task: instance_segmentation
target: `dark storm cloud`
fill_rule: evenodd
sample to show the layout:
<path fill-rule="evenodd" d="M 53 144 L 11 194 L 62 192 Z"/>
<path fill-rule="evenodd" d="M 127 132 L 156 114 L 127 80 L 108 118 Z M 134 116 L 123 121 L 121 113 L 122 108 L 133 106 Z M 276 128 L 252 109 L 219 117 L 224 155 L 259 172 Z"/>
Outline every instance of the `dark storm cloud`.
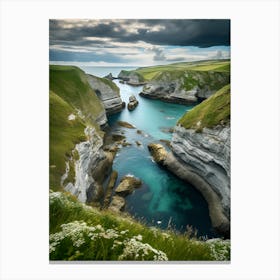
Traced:
<path fill-rule="evenodd" d="M 230 46 L 230 20 L 119 20 L 104 21 L 102 20 L 73 22 L 72 25 L 69 21 L 57 20 L 50 20 L 50 45 L 58 44 L 69 45 L 78 45 L 80 46 L 91 45 L 95 42 L 90 41 L 87 37 L 94 37 L 99 38 L 101 42 L 103 38 L 108 38 L 114 42 L 132 42 L 143 41 L 147 43 L 158 45 L 191 46 L 196 46 L 201 48 L 221 45 Z M 134 30 L 130 29 L 134 26 Z"/>

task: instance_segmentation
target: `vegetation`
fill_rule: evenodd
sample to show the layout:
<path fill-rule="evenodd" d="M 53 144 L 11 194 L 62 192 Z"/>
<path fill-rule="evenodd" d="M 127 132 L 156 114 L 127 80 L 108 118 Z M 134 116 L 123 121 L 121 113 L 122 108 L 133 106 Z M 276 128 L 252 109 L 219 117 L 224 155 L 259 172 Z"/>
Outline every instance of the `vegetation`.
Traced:
<path fill-rule="evenodd" d="M 215 239 L 207 242 L 190 237 L 191 232 L 181 235 L 171 230 L 164 231 L 154 228 L 148 227 L 136 221 L 131 217 L 118 214 L 108 211 L 100 211 L 77 201 L 77 199 L 68 193 L 58 192 L 50 192 L 50 259 L 55 260 L 163 260 L 229 260 L 230 256 L 230 245 L 229 241 Z"/>
<path fill-rule="evenodd" d="M 230 85 L 226 85 L 218 91 L 213 95 L 186 113 L 184 115 L 177 123 L 181 125 L 186 128 L 191 128 L 195 129 L 199 132 L 205 127 L 211 128 L 221 123 L 221 122 L 225 123 L 229 122 L 230 118 Z"/>
<path fill-rule="evenodd" d="M 66 167 L 65 162 L 69 163 L 69 172 L 66 183 L 74 180 L 75 173 L 74 168 L 74 161 L 77 156 L 73 150 L 76 144 L 87 139 L 84 132 L 86 126 L 95 126 L 98 132 L 99 126 L 95 121 L 99 114 L 102 113 L 103 108 L 98 98 L 95 93 L 90 87 L 86 79 L 85 73 L 77 67 L 67 66 L 62 66 L 50 65 L 50 78 L 49 115 L 50 139 L 49 148 L 50 158 L 49 163 L 50 167 L 50 188 L 56 190 L 60 188 L 60 181 L 62 176 L 65 172 Z M 74 118 L 69 118 L 70 114 Z"/>
<path fill-rule="evenodd" d="M 166 72 L 176 72 L 180 71 L 180 73 L 182 73 L 190 70 L 195 71 L 205 72 L 206 71 L 221 72 L 228 73 L 229 75 L 230 69 L 230 61 L 228 60 L 212 60 L 208 61 L 186 62 L 181 63 L 177 63 L 165 65 L 156 66 L 148 67 L 143 67 L 139 68 L 132 72 L 135 72 L 141 75 L 144 79 L 146 81 L 154 80 L 160 74 Z"/>

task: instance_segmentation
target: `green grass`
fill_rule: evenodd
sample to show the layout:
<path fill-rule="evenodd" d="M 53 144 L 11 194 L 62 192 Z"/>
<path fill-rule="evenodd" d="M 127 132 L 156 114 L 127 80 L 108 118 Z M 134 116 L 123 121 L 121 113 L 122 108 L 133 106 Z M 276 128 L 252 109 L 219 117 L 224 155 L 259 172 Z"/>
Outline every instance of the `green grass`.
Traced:
<path fill-rule="evenodd" d="M 230 85 L 226 85 L 218 91 L 213 95 L 186 113 L 184 115 L 177 123 L 188 129 L 191 128 L 195 129 L 199 131 L 205 127 L 211 128 L 221 123 L 221 121 L 225 122 L 229 122 L 230 118 Z"/>
<path fill-rule="evenodd" d="M 49 151 L 50 155 L 50 188 L 56 189 L 60 184 L 60 180 L 61 176 L 65 173 L 65 161 L 71 157 L 71 152 L 74 148 L 76 144 L 85 139 L 84 131 L 85 125 L 82 120 L 78 117 L 74 120 L 68 120 L 68 116 L 73 112 L 73 108 L 66 102 L 60 97 L 54 93 L 55 92 L 50 91 L 49 101 L 50 117 L 50 147 Z M 70 178 L 74 176 L 72 171 L 74 171 L 72 166 L 70 174 Z"/>
<path fill-rule="evenodd" d="M 103 107 L 101 103 L 95 93 L 91 88 L 87 81 L 86 75 L 82 70 L 77 67 L 73 66 L 64 66 L 50 65 L 50 90 L 54 92 L 70 105 L 71 105 L 73 109 L 76 108 L 80 110 L 85 116 L 85 121 L 91 123 L 98 117 L 103 110 Z"/>
<path fill-rule="evenodd" d="M 155 250 L 160 251 L 167 256 L 168 260 L 228 260 L 230 257 L 230 245 L 228 241 L 215 241 L 209 244 L 195 238 L 190 238 L 189 233 L 183 234 L 179 234 L 171 230 L 167 231 L 163 231 L 155 228 L 150 228 L 128 216 L 118 214 L 108 211 L 100 211 L 97 209 L 78 202 L 76 198 L 69 194 L 58 192 L 50 194 L 50 242 L 51 249 L 50 259 L 55 260 L 115 260 L 119 259 L 128 243 L 133 242 L 139 245 L 149 244 Z M 150 251 L 146 255 L 140 250 L 138 257 L 132 249 L 132 253 L 121 258 L 125 260 L 152 260 L 157 253 Z M 102 226 L 103 232 L 97 228 Z M 92 231 L 93 226 L 95 230 L 93 235 Z M 74 243 L 78 241 L 79 245 Z M 66 226 L 67 230 L 63 230 Z"/>
<path fill-rule="evenodd" d="M 49 108 L 50 112 L 49 121 L 50 139 L 49 148 L 50 158 L 49 162 L 50 168 L 50 188 L 55 190 L 60 188 L 60 183 L 61 177 L 65 172 L 66 165 L 65 162 L 69 160 L 69 175 L 64 183 L 73 182 L 75 177 L 74 162 L 77 158 L 76 154 L 72 154 L 74 148 L 77 143 L 87 140 L 84 131 L 86 126 L 95 127 L 97 132 L 101 134 L 99 126 L 95 121 L 96 119 L 104 110 L 102 105 L 95 93 L 88 84 L 86 76 L 84 72 L 78 68 L 73 66 L 64 66 L 50 65 L 50 85 Z M 67 120 L 70 113 L 75 115 L 75 120 Z M 83 114 L 84 118 L 82 119 L 78 116 L 77 109 Z"/>
<path fill-rule="evenodd" d="M 120 90 L 118 86 L 113 82 L 109 79 L 105 78 L 103 78 L 95 76 L 95 78 L 99 79 L 99 80 L 107 85 L 113 90 L 117 92 L 119 94 L 120 94 Z"/>
<path fill-rule="evenodd" d="M 168 72 L 176 72 L 180 71 L 180 73 L 190 70 L 202 72 L 212 71 L 217 72 L 225 72 L 229 74 L 230 68 L 230 61 L 228 60 L 211 60 L 209 61 L 186 62 L 185 62 L 163 65 L 147 67 L 142 67 L 130 72 L 135 72 L 139 74 L 143 77 L 145 81 L 149 81 L 153 80 L 158 77 L 161 73 Z"/>

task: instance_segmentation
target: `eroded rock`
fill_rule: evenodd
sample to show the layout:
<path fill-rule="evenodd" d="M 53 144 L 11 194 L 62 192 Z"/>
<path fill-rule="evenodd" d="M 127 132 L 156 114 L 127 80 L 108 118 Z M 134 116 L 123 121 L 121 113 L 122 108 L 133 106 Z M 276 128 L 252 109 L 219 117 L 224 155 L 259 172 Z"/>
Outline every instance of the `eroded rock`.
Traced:
<path fill-rule="evenodd" d="M 141 180 L 133 176 L 127 175 L 126 176 L 122 178 L 120 183 L 115 190 L 115 193 L 122 196 L 126 196 L 132 193 L 135 189 L 140 187 L 142 183 Z"/>

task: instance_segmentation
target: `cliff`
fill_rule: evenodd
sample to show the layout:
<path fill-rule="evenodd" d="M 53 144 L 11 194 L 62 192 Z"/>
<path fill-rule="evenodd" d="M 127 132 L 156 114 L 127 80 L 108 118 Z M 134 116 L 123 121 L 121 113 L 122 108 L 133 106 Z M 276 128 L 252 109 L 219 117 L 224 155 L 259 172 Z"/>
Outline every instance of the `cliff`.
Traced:
<path fill-rule="evenodd" d="M 137 68 L 136 70 L 130 71 L 121 71 L 118 77 L 128 83 L 137 85 L 141 84 L 145 84 L 141 93 L 140 94 L 141 96 L 153 99 L 159 99 L 168 102 L 184 104 L 193 104 L 205 99 L 230 82 L 230 60 L 211 60 L 209 61 L 188 62 L 182 63 L 178 63 L 166 65 Z"/>
<path fill-rule="evenodd" d="M 111 80 L 105 78 L 101 78 L 91 75 L 87 74 L 88 83 L 95 92 L 100 99 L 104 105 L 106 112 L 107 115 L 110 115 L 119 112 L 123 109 L 122 100 L 120 96 L 119 89 Z"/>
<path fill-rule="evenodd" d="M 81 202 L 97 202 L 103 194 L 102 184 L 107 174 L 110 170 L 113 157 L 110 153 L 105 153 L 102 148 L 104 132 L 99 128 L 107 124 L 107 119 L 103 105 L 92 88 L 89 84 L 86 74 L 80 68 L 69 66 L 55 66 L 51 65 L 50 68 L 50 188 L 54 190 L 61 190 L 65 189 L 75 195 Z"/>
<path fill-rule="evenodd" d="M 230 123 L 230 86 L 227 85 L 203 102 L 188 112 L 180 119 L 175 127 L 171 143 L 171 153 L 167 153 L 161 145 L 155 144 L 149 147 L 156 162 L 166 167 L 172 172 L 182 179 L 189 182 L 200 191 L 208 203 L 210 216 L 214 228 L 226 236 L 229 236 L 230 226 Z"/>
<path fill-rule="evenodd" d="M 130 85 L 135 86 L 141 85 L 145 84 L 145 81 L 142 75 L 135 71 L 129 71 L 123 70 L 119 73 L 118 78 L 119 79 L 125 82 Z"/>

